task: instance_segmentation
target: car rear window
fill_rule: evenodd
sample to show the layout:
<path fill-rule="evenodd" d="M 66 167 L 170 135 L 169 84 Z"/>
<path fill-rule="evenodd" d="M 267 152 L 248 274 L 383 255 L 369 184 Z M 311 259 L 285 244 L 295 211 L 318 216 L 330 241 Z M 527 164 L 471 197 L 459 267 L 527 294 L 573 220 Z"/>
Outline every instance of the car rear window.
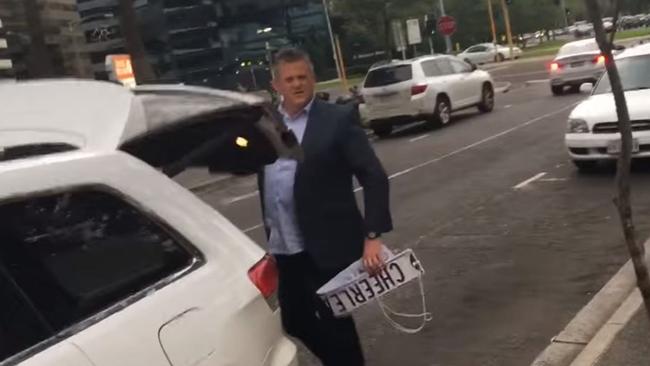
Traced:
<path fill-rule="evenodd" d="M 370 71 L 366 78 L 364 86 L 367 87 L 377 87 L 389 85 L 407 81 L 412 79 L 412 65 L 401 65 L 397 66 L 384 67 Z"/>
<path fill-rule="evenodd" d="M 576 54 L 592 52 L 598 52 L 599 50 L 597 43 L 595 42 L 576 44 L 568 44 L 564 46 L 560 49 L 558 53 L 558 57 L 562 57 Z"/>

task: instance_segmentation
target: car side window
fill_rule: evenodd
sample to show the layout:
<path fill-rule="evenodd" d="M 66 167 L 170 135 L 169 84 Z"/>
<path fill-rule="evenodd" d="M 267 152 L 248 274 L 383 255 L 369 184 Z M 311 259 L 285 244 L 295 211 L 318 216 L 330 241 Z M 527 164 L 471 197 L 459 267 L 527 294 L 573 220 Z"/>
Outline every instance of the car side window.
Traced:
<path fill-rule="evenodd" d="M 442 76 L 443 75 L 449 75 L 454 74 L 454 69 L 453 69 L 449 59 L 445 58 L 440 59 L 434 61 L 437 67 L 440 71 Z"/>
<path fill-rule="evenodd" d="M 195 260 L 194 256 L 171 231 L 117 195 L 93 188 L 87 188 L 70 192 L 44 195 L 0 203 L 0 296 L 3 300 L 0 304 L 0 362 L 88 318 L 170 276 L 189 268 Z"/>
<path fill-rule="evenodd" d="M 422 67 L 426 77 L 435 77 L 439 76 L 444 75 L 442 71 L 439 68 L 435 60 L 429 60 L 431 61 L 426 61 L 422 63 Z"/>
<path fill-rule="evenodd" d="M 450 60 L 450 63 L 454 73 L 467 73 L 472 71 L 472 69 L 470 65 L 465 62 L 464 62 L 457 60 Z"/>
<path fill-rule="evenodd" d="M 469 49 L 468 52 L 472 53 L 476 53 L 483 52 L 487 51 L 487 48 L 483 46 L 474 46 Z"/>

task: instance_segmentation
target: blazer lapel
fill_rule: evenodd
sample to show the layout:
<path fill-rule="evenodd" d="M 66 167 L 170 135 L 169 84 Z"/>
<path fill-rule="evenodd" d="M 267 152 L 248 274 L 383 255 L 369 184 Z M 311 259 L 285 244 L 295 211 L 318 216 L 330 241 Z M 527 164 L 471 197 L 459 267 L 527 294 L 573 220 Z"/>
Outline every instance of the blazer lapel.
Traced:
<path fill-rule="evenodd" d="M 306 127 L 301 144 L 304 153 L 305 159 L 314 152 L 320 133 L 321 129 L 323 126 L 321 114 L 321 105 L 323 102 L 316 98 L 313 103 L 308 116 L 307 126 Z"/>

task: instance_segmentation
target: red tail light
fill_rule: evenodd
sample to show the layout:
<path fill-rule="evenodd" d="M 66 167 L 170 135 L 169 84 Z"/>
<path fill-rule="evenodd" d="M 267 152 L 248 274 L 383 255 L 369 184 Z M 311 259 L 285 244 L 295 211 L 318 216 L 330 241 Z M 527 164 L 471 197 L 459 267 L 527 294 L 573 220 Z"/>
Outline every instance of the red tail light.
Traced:
<path fill-rule="evenodd" d="M 416 85 L 412 86 L 411 91 L 411 95 L 417 95 L 425 92 L 427 88 L 427 85 L 425 84 L 423 85 Z"/>
<path fill-rule="evenodd" d="M 606 59 L 604 55 L 601 55 L 594 58 L 593 63 L 598 64 L 604 64 Z"/>
<path fill-rule="evenodd" d="M 248 275 L 252 282 L 259 290 L 266 300 L 273 295 L 277 290 L 278 286 L 278 274 L 276 264 L 274 259 L 271 255 L 266 255 L 249 270 Z"/>
<path fill-rule="evenodd" d="M 561 66 L 558 62 L 554 62 L 550 64 L 550 70 L 552 71 L 556 71 L 560 69 L 561 67 Z"/>

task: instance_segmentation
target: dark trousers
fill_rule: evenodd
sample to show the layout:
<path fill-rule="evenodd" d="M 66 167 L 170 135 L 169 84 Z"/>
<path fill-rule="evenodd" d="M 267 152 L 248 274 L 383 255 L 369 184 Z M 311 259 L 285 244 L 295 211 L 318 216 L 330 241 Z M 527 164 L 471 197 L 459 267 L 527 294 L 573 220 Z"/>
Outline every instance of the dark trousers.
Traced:
<path fill-rule="evenodd" d="M 328 270 L 318 268 L 309 255 L 303 252 L 295 255 L 275 255 L 279 274 L 279 298 L 283 328 L 287 334 L 300 340 L 312 353 L 318 357 L 325 366 L 364 366 L 364 360 L 359 338 L 352 317 L 336 318 L 325 304 L 316 294 L 317 290 L 344 268 Z"/>

